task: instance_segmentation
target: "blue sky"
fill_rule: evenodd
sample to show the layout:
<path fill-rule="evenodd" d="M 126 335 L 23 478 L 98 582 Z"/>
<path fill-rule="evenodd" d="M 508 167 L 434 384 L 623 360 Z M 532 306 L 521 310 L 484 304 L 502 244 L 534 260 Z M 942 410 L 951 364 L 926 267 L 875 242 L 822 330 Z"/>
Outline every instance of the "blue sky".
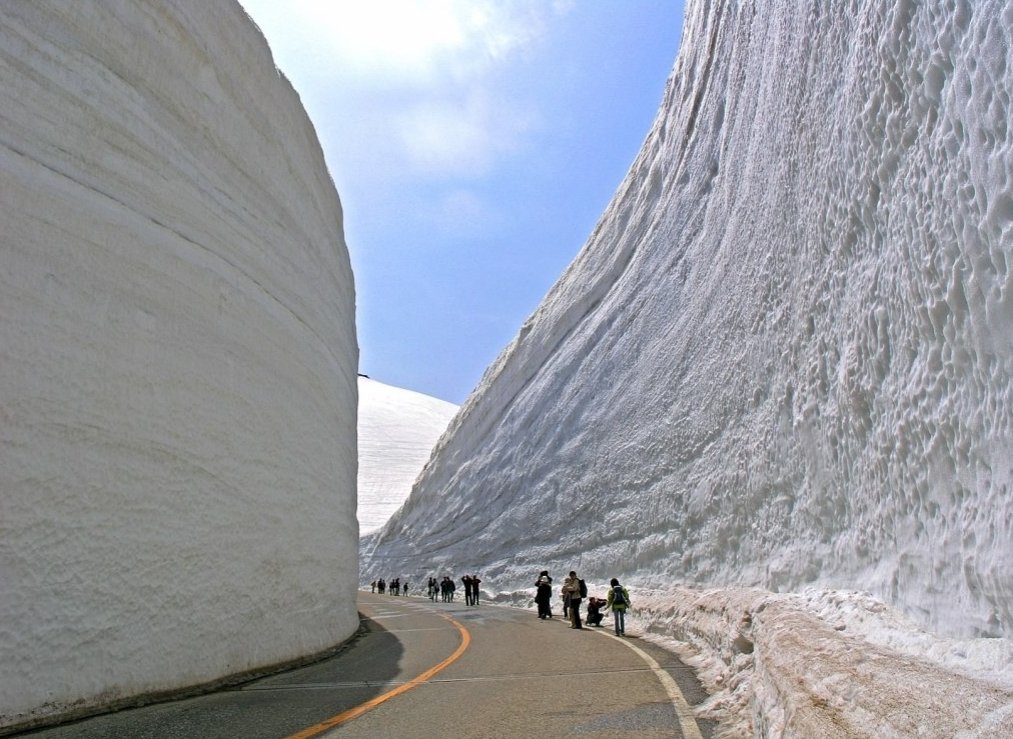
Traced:
<path fill-rule="evenodd" d="M 382 382 L 460 404 L 579 251 L 636 155 L 656 113 L 677 52 L 682 23 L 682 3 L 672 0 L 398 0 L 367 2 L 362 0 L 239 0 L 270 42 L 276 63 L 297 89 L 316 129 L 343 205 L 345 234 L 356 279 L 360 371 Z"/>

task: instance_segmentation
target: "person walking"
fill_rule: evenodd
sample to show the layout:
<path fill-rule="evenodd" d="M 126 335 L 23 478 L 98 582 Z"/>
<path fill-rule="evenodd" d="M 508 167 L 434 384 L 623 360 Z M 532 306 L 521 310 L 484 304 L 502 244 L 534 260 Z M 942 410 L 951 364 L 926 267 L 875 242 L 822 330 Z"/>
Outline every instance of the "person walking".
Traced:
<path fill-rule="evenodd" d="M 629 594 L 626 588 L 622 586 L 617 578 L 612 578 L 610 582 L 610 589 L 606 600 L 608 607 L 612 610 L 616 636 L 623 636 L 625 633 L 625 613 L 630 604 L 630 599 Z"/>
<path fill-rule="evenodd" d="M 465 602 L 466 606 L 472 606 L 472 583 L 470 575 L 464 575 L 461 579 L 465 593 Z"/>
<path fill-rule="evenodd" d="M 479 586 L 481 581 L 477 575 L 471 575 L 471 582 L 472 591 L 471 606 L 479 606 Z"/>
<path fill-rule="evenodd" d="M 584 594 L 583 589 L 583 583 L 577 576 L 576 571 L 571 571 L 568 576 L 564 581 L 562 588 L 564 595 L 569 594 L 568 608 L 571 622 L 571 628 L 578 629 L 583 629 L 580 614 L 580 606 L 581 600 Z"/>
<path fill-rule="evenodd" d="M 535 585 L 536 589 L 535 602 L 538 608 L 538 617 L 541 619 L 552 618 L 551 608 L 552 588 L 551 589 L 552 578 L 548 575 L 548 571 L 542 571 L 536 581 Z"/>

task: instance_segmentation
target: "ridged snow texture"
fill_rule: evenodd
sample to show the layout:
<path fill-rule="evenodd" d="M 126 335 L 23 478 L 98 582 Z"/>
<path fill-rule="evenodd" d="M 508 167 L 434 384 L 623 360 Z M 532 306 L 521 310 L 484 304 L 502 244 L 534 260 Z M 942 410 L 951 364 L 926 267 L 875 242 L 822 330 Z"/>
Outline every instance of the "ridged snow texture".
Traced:
<path fill-rule="evenodd" d="M 788 591 L 810 584 L 870 591 L 941 631 L 961 635 L 1013 634 L 1013 522 L 1011 412 L 1013 408 L 1013 162 L 1010 97 L 1013 80 L 1013 4 L 1006 2 L 700 2 L 689 2 L 682 46 L 660 113 L 633 167 L 585 247 L 474 391 L 404 510 L 378 535 L 364 540 L 365 574 L 447 568 L 481 572 L 503 589 L 530 585 L 532 573 L 546 567 L 650 586 L 672 580 L 712 585 L 752 584 Z"/>
<path fill-rule="evenodd" d="M 354 594 L 357 568 L 355 506 L 356 347 L 353 284 L 343 237 L 340 205 L 311 125 L 292 87 L 278 74 L 264 38 L 235 2 L 54 2 L 0 2 L 0 566 L 0 727 L 110 703 L 140 693 L 169 690 L 313 654 L 340 642 L 357 627 Z"/>

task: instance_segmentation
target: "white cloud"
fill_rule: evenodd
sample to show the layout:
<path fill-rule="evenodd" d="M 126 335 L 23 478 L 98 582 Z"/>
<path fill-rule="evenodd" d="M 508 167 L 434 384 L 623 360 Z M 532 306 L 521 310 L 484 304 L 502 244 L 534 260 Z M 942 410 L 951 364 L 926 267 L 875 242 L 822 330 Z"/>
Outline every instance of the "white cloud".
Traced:
<path fill-rule="evenodd" d="M 345 80 L 393 85 L 418 85 L 437 84 L 446 77 L 473 76 L 490 64 L 520 50 L 540 37 L 550 16 L 565 14 L 568 8 L 535 0 L 503 2 L 488 0 L 393 0 L 365 2 L 358 0 L 295 0 L 282 4 L 272 0 L 242 0 L 257 22 L 286 31 L 282 41 L 277 33 L 270 33 L 272 46 L 287 47 L 284 55 L 310 59 L 318 74 L 335 75 Z"/>
<path fill-rule="evenodd" d="M 569 12 L 569 4 L 540 0 L 329 0 L 241 0 L 256 22 L 265 30 L 279 66 L 298 88 L 309 91 L 305 100 L 313 116 L 331 122 L 319 126 L 327 140 L 335 142 L 333 156 L 343 175 L 360 182 L 381 171 L 388 182 L 396 178 L 425 179 L 474 178 L 486 175 L 506 157 L 523 150 L 540 118 L 531 105 L 497 84 L 497 75 L 513 76 L 508 67 L 548 34 L 551 22 Z"/>
<path fill-rule="evenodd" d="M 414 173 L 429 176 L 446 176 L 472 178 L 485 175 L 500 157 L 518 149 L 522 144 L 525 134 L 536 125 L 537 118 L 534 113 L 506 105 L 500 100 L 493 100 L 477 88 L 467 92 L 466 100 L 458 100 L 447 98 L 431 100 L 398 114 L 396 118 L 396 136 L 401 145 L 406 164 Z"/>

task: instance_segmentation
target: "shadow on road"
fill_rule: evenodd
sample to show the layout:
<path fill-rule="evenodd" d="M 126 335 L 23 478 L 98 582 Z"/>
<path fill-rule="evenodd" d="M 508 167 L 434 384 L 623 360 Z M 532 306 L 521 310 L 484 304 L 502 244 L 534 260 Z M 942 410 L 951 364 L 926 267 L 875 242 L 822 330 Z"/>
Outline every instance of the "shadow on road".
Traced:
<path fill-rule="evenodd" d="M 165 737 L 201 737 L 205 739 L 233 739 L 238 736 L 250 739 L 280 739 L 324 721 L 389 689 L 389 681 L 396 676 L 404 650 L 398 637 L 360 612 L 360 627 L 356 634 L 338 648 L 336 652 L 316 662 L 254 679 L 212 692 L 182 699 L 171 700 L 95 716 L 70 723 L 13 734 L 36 739 L 120 739 L 124 737 L 159 739 Z"/>

